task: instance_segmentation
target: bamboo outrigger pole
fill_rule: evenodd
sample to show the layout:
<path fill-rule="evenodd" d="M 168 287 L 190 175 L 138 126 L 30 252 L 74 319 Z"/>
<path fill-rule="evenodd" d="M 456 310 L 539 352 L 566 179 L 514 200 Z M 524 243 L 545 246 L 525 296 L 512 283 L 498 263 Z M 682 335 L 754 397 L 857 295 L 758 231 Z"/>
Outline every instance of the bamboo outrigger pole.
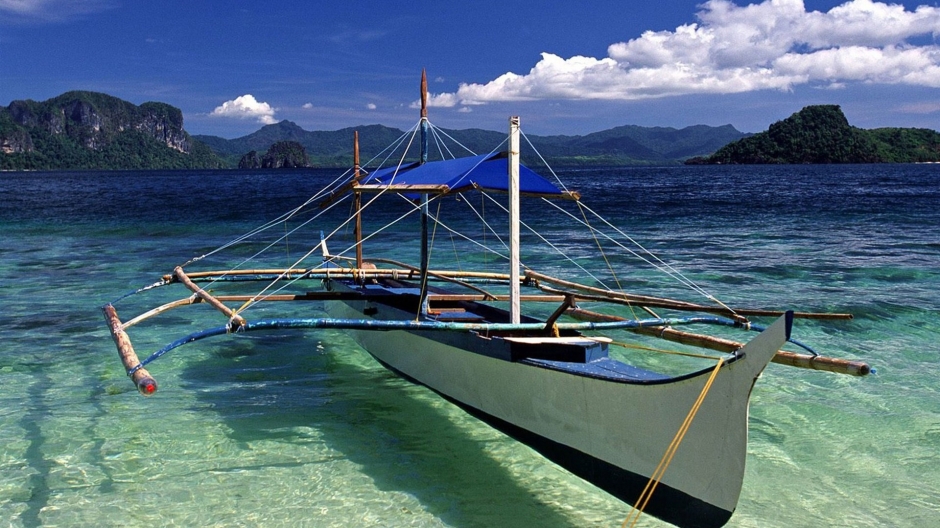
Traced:
<path fill-rule="evenodd" d="M 737 308 L 730 310 L 724 307 L 703 305 L 670 299 L 639 295 L 618 292 L 589 286 L 561 279 L 533 271 L 528 269 L 525 274 L 526 278 L 549 283 L 594 294 L 600 298 L 616 299 L 642 306 L 649 306 L 688 311 L 698 311 L 729 316 L 761 316 L 778 317 L 783 315 L 783 311 Z M 846 313 L 826 313 L 794 312 L 796 318 L 846 320 L 853 319 L 853 315 Z M 557 293 L 565 293 L 560 290 L 555 290 L 542 286 L 538 286 L 541 290 Z"/>
<path fill-rule="evenodd" d="M 858 376 L 865 376 L 871 373 L 872 369 L 867 363 L 830 357 L 806 355 L 781 350 L 772 358 L 772 362 L 795 367 Z M 628 329 L 633 332 L 656 337 L 670 341 L 722 352 L 730 353 L 743 347 L 743 343 L 716 337 L 677 330 L 669 327 L 637 327 Z M 626 318 L 575 308 L 570 308 L 564 313 L 578 320 L 602 322 L 626 321 Z"/>

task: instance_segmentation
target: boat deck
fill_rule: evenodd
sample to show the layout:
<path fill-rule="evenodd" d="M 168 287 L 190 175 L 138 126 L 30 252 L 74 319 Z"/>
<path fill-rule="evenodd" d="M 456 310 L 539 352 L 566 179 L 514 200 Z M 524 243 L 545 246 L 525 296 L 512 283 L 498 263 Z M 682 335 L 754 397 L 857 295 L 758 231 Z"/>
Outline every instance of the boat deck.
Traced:
<path fill-rule="evenodd" d="M 493 355 L 493 347 L 487 347 L 485 355 L 538 367 L 599 379 L 628 383 L 660 383 L 675 379 L 671 376 L 630 365 L 609 357 L 607 344 L 612 340 L 602 337 L 591 337 L 577 334 L 560 336 L 535 335 L 493 336 L 507 343 L 506 353 Z M 432 308 L 427 316 L 428 320 L 444 322 L 465 322 L 480 323 L 508 321 L 508 311 L 481 303 L 461 301 L 440 304 L 439 308 Z M 400 308 L 404 305 L 415 306 L 420 296 L 420 288 L 410 284 L 393 281 L 381 281 L 372 284 L 356 285 L 349 281 L 346 286 L 364 293 L 372 302 L 391 305 Z M 436 288 L 430 288 L 430 298 L 433 304 L 435 294 L 447 295 L 452 292 Z"/>

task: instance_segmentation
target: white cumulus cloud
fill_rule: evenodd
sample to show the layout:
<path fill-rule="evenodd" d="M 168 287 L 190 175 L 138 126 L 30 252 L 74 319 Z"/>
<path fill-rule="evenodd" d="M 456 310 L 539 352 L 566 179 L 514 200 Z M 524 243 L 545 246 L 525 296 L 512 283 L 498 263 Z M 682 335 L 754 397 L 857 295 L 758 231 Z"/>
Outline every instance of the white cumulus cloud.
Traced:
<path fill-rule="evenodd" d="M 245 119 L 257 119 L 258 122 L 264 124 L 273 124 L 277 122 L 274 116 L 276 109 L 272 107 L 267 103 L 257 101 L 253 95 L 249 94 L 245 94 L 232 100 L 224 102 L 221 106 L 216 107 L 209 116 Z"/>
<path fill-rule="evenodd" d="M 729 0 L 710 0 L 701 5 L 696 22 L 680 26 L 673 31 L 648 31 L 636 38 L 608 46 L 608 57 L 598 58 L 578 56 L 566 58 L 546 52 L 527 74 L 506 73 L 485 84 L 461 84 L 455 93 L 436 94 L 431 101 L 436 106 L 470 105 L 496 101 L 546 99 L 589 99 L 630 100 L 698 93 L 727 94 L 769 89 L 786 90 L 801 84 L 835 87 L 851 83 L 905 84 L 940 88 L 940 48 L 935 41 L 940 34 L 940 8 L 928 6 L 907 10 L 904 6 L 865 0 L 851 0 L 826 12 L 808 11 L 802 0 L 769 0 L 741 7 Z"/>

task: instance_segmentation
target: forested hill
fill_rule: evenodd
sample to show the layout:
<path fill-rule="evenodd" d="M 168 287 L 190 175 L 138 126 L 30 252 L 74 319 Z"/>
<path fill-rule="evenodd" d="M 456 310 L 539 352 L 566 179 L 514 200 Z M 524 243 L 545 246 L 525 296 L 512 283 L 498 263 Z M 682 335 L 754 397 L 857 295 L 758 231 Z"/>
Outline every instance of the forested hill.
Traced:
<path fill-rule="evenodd" d="M 690 157 L 710 154 L 727 143 L 748 136 L 729 125 L 717 127 L 701 125 L 683 128 L 643 127 L 627 125 L 582 136 L 527 136 L 534 147 L 554 166 L 663 164 L 677 164 Z M 360 149 L 366 158 L 380 152 L 406 132 L 399 129 L 376 124 L 331 131 L 308 131 L 287 120 L 265 126 L 253 134 L 231 140 L 213 136 L 196 135 L 194 138 L 209 145 L 215 152 L 229 160 L 237 160 L 248 151 L 260 151 L 279 141 L 296 141 L 303 146 L 313 166 L 326 167 L 349 167 L 352 162 L 352 140 L 354 131 L 359 131 Z M 477 129 L 451 130 L 443 129 L 445 133 L 475 153 L 486 153 L 505 140 L 506 133 Z M 526 159 L 526 164 L 537 165 L 538 159 Z"/>
<path fill-rule="evenodd" d="M 71 91 L 43 102 L 28 100 L 13 101 L 7 108 L 0 107 L 0 170 L 110 169 L 195 168 L 220 168 L 225 163 L 205 145 L 193 140 L 183 128 L 183 116 L 180 110 L 165 103 L 147 102 L 139 106 L 105 94 L 85 91 Z"/>
<path fill-rule="evenodd" d="M 940 133 L 927 129 L 903 128 L 883 128 L 867 130 L 850 126 L 840 107 L 836 105 L 818 105 L 806 107 L 788 118 L 772 124 L 767 131 L 730 143 L 708 157 L 691 159 L 686 163 L 721 164 L 801 164 L 909 162 L 940 162 Z"/>

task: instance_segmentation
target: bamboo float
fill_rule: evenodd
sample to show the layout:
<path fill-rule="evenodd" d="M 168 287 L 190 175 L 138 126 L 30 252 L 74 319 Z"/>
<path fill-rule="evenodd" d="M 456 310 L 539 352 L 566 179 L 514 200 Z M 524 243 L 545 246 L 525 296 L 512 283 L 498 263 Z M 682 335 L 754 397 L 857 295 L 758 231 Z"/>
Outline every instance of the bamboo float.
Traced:
<path fill-rule="evenodd" d="M 598 295 L 604 299 L 596 298 L 591 300 L 619 299 L 633 304 L 687 311 L 697 311 L 724 315 L 732 317 L 739 316 L 758 316 L 779 317 L 785 313 L 781 311 L 740 308 L 729 309 L 718 306 L 709 306 L 675 300 L 617 292 L 589 286 L 553 277 L 530 270 L 526 270 L 526 278 L 544 281 L 550 283 Z M 794 312 L 794 317 L 800 318 L 823 319 L 853 319 L 852 314 L 834 313 L 824 313 Z M 538 285 L 540 289 L 554 293 L 568 293 Z"/>
<path fill-rule="evenodd" d="M 871 373 L 871 368 L 867 363 L 830 357 L 806 355 L 781 350 L 773 357 L 772 362 L 793 367 L 824 371 L 855 376 L 865 376 Z M 682 331 L 667 327 L 637 327 L 628 329 L 632 332 L 657 337 L 670 341 L 727 353 L 733 352 L 743 347 L 743 343 L 716 337 Z M 624 321 L 628 319 L 622 317 L 604 314 L 576 308 L 571 308 L 565 313 L 578 320 L 604 322 Z"/>
<path fill-rule="evenodd" d="M 113 339 L 116 345 L 121 361 L 127 373 L 136 368 L 130 376 L 140 393 L 146 396 L 150 396 L 157 391 L 157 383 L 145 368 L 139 368 L 140 361 L 134 350 L 129 338 L 124 330 L 113 305 L 109 304 L 102 308 L 106 320 Z"/>

